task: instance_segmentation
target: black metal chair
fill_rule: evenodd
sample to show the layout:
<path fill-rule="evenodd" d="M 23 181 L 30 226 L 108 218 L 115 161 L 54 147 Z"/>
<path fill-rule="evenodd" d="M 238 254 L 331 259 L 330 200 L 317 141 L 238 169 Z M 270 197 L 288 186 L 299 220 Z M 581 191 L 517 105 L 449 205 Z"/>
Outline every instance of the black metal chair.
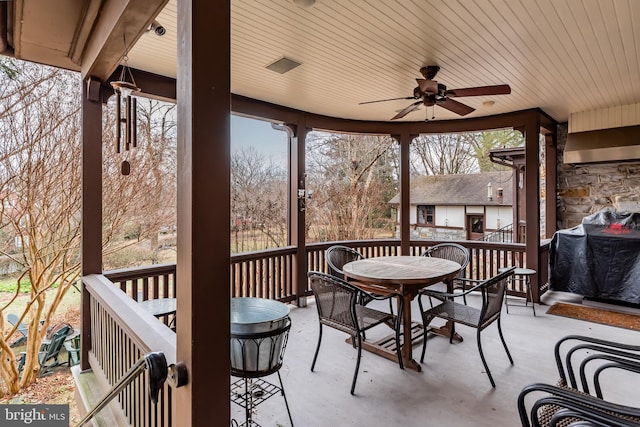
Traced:
<path fill-rule="evenodd" d="M 559 340 L 554 349 L 554 354 L 560 378 L 555 385 L 539 383 L 529 385 L 523 388 L 518 398 L 518 410 L 523 427 L 540 426 L 546 427 L 587 425 L 592 426 L 640 426 L 640 409 L 605 400 L 601 386 L 601 376 L 612 370 L 621 370 L 631 373 L 640 374 L 640 346 L 613 342 L 592 337 L 576 335 L 570 335 Z M 541 395 L 527 408 L 527 400 L 532 400 L 531 395 Z M 592 389 L 596 396 L 590 395 Z"/>
<path fill-rule="evenodd" d="M 341 279 L 345 279 L 343 270 L 342 269 L 344 265 L 350 262 L 363 259 L 365 258 L 360 252 L 348 247 L 340 245 L 335 245 L 328 248 L 325 252 L 325 257 L 328 267 L 330 275 Z M 375 299 L 370 297 L 366 293 L 360 294 L 359 304 L 366 305 Z M 393 313 L 393 299 L 389 299 L 390 313 Z M 380 296 L 377 292 L 372 294 Z"/>
<path fill-rule="evenodd" d="M 428 328 L 431 321 L 437 317 L 453 322 L 451 329 L 450 342 L 452 342 L 455 331 L 455 323 L 459 323 L 476 329 L 478 350 L 487 374 L 492 385 L 495 389 L 495 384 L 483 353 L 481 342 L 481 331 L 492 323 L 497 321 L 499 335 L 510 362 L 514 363 L 504 339 L 501 327 L 500 318 L 505 289 L 508 278 L 512 275 L 515 268 L 511 268 L 460 293 L 448 293 L 433 291 L 424 293 L 443 301 L 440 304 L 425 311 L 419 299 L 419 303 L 422 316 L 425 337 L 427 336 Z M 455 302 L 454 299 L 475 291 L 480 291 L 482 296 L 482 307 L 478 308 Z M 421 358 L 421 362 L 424 362 L 427 340 L 424 338 Z"/>
<path fill-rule="evenodd" d="M 472 286 L 465 279 L 466 268 L 470 259 L 470 254 L 468 249 L 459 244 L 446 242 L 438 244 L 428 248 L 421 256 L 440 258 L 456 262 L 461 265 L 461 269 L 456 277 L 452 281 L 453 289 L 460 288 L 464 291 L 468 287 Z M 421 290 L 419 294 L 419 298 L 432 291 L 447 292 L 447 285 L 441 282 L 432 285 Z M 462 299 L 466 305 L 466 294 Z M 430 301 L 432 307 L 433 305 L 430 295 Z"/>
<path fill-rule="evenodd" d="M 310 271 L 308 275 L 316 303 L 319 319 L 319 332 L 318 343 L 311 367 L 311 371 L 314 370 L 322 339 L 323 325 L 345 332 L 351 336 L 353 345 L 357 350 L 356 365 L 350 393 L 354 394 L 361 357 L 361 349 L 365 331 L 381 324 L 385 324 L 395 331 L 396 348 L 400 349 L 400 317 L 361 305 L 357 302 L 363 294 L 372 299 L 378 300 L 399 296 L 394 293 L 384 296 L 369 294 L 341 279 L 324 273 Z M 404 369 L 401 352 L 397 351 L 399 367 Z M 402 306 L 402 298 L 398 299 Z"/>
<path fill-rule="evenodd" d="M 330 275 L 344 280 L 344 273 L 342 269 L 344 265 L 350 262 L 366 258 L 360 252 L 348 247 L 339 245 L 335 245 L 328 248 L 325 252 L 325 257 L 329 270 Z"/>

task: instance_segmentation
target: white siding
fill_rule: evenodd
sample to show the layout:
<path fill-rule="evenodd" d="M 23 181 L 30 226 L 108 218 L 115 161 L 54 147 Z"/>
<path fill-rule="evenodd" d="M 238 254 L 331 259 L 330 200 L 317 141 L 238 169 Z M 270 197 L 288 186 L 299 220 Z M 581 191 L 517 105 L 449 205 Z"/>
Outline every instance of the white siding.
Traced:
<path fill-rule="evenodd" d="M 466 209 L 466 213 L 469 214 L 484 214 L 484 206 L 467 206 Z"/>
<path fill-rule="evenodd" d="M 620 106 L 579 112 L 570 114 L 569 121 L 569 133 L 629 126 L 640 125 L 640 103 Z"/>
<path fill-rule="evenodd" d="M 485 230 L 496 230 L 503 227 L 507 226 L 513 222 L 513 209 L 509 206 L 487 206 L 486 210 L 485 223 Z"/>
<path fill-rule="evenodd" d="M 457 227 L 464 228 L 465 224 L 465 210 L 463 206 L 436 206 L 436 215 L 435 217 L 437 226 L 448 227 Z"/>

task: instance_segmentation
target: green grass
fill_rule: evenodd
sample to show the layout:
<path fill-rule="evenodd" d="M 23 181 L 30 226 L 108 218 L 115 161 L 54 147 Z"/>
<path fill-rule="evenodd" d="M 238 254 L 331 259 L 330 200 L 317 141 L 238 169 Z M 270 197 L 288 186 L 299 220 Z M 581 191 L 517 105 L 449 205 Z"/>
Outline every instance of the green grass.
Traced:
<path fill-rule="evenodd" d="M 0 292 L 15 292 L 17 284 L 17 278 L 13 277 L 0 278 Z M 31 282 L 27 279 L 22 279 L 21 284 L 20 293 L 26 293 L 30 292 L 31 288 Z"/>
<path fill-rule="evenodd" d="M 75 287 L 71 287 L 67 292 L 60 303 L 56 312 L 57 315 L 64 313 L 71 308 L 79 308 L 80 304 L 81 294 Z M 3 311 L 6 313 L 10 313 L 21 314 L 24 310 L 29 300 L 30 295 L 22 293 Z M 4 292 L 0 291 L 0 301 L 6 301 L 13 296 L 13 291 L 9 292 Z M 52 297 L 47 298 L 47 306 L 49 305 Z M 0 302 L 0 306 L 5 304 Z M 51 290 L 47 292 L 56 292 Z M 14 290 L 15 288 L 15 282 L 14 284 Z"/>
<path fill-rule="evenodd" d="M 17 285 L 17 280 L 14 276 L 10 278 L 0 278 L 0 292 L 11 292 L 11 293 L 15 292 Z M 20 293 L 29 293 L 31 290 L 31 283 L 29 279 L 23 278 L 20 285 Z M 51 288 L 54 289 L 58 287 L 58 283 L 54 283 Z"/>

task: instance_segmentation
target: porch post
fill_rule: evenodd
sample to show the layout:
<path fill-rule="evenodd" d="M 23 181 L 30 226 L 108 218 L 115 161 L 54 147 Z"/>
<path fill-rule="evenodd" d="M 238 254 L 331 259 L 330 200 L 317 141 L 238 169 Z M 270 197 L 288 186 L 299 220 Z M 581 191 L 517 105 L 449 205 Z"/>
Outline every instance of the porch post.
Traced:
<path fill-rule="evenodd" d="M 525 207 L 526 229 L 525 234 L 526 240 L 525 247 L 526 267 L 535 270 L 537 273 L 533 276 L 532 281 L 534 285 L 532 289 L 534 302 L 539 300 L 539 257 L 540 235 L 540 193 L 539 170 L 539 143 L 540 121 L 538 112 L 531 112 L 526 119 L 523 127 L 525 138 Z"/>
<path fill-rule="evenodd" d="M 101 85 L 99 81 L 88 79 L 83 82 L 82 97 L 82 122 L 81 126 L 82 138 L 82 224 L 81 241 L 82 267 L 82 276 L 102 273 L 102 114 Z M 81 370 L 90 369 L 88 355 L 89 349 L 91 326 L 89 293 L 83 287 L 81 303 Z"/>
<path fill-rule="evenodd" d="M 545 169 L 546 173 L 545 186 L 545 204 L 545 238 L 551 238 L 557 229 L 557 141 L 557 131 L 555 125 L 552 130 L 545 134 Z"/>
<path fill-rule="evenodd" d="M 403 131 L 400 135 L 392 135 L 400 144 L 400 231 L 400 237 L 401 255 L 410 255 L 410 250 L 410 175 L 409 171 L 410 167 L 410 144 L 415 136 Z"/>
<path fill-rule="evenodd" d="M 306 166 L 305 162 L 306 140 L 307 129 L 304 122 L 300 122 L 289 126 L 294 130 L 294 134 L 291 138 L 290 145 L 289 167 L 290 173 L 290 213 L 289 217 L 290 227 L 289 234 L 291 239 L 290 244 L 297 247 L 294 261 L 293 272 L 294 276 L 293 281 L 294 287 L 293 291 L 297 297 L 296 301 L 298 306 L 302 307 L 306 307 L 306 297 L 304 297 L 307 287 L 307 273 L 308 267 L 307 262 L 306 239 L 305 233 L 306 215 L 306 211 L 300 209 L 300 202 L 298 199 L 298 189 L 306 189 Z"/>
<path fill-rule="evenodd" d="M 188 373 L 188 385 L 174 390 L 173 425 L 199 427 L 228 426 L 230 422 L 230 359 L 229 355 L 230 325 L 230 38 L 230 1 L 190 0 L 178 0 L 177 87 L 178 126 L 177 167 L 178 196 L 177 201 L 178 238 L 177 243 L 177 361 L 185 363 Z"/>

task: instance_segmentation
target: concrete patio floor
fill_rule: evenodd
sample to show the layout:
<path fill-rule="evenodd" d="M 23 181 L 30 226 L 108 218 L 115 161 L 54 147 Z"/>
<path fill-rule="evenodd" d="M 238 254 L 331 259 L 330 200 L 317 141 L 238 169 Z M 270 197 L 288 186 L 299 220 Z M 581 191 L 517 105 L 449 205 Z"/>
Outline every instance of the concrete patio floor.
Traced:
<path fill-rule="evenodd" d="M 282 368 L 280 372 L 295 425 L 299 427 L 386 426 L 446 426 L 451 427 L 520 426 L 516 403 L 518 394 L 525 385 L 536 382 L 556 383 L 558 376 L 553 354 L 553 347 L 557 340 L 569 334 L 580 334 L 622 342 L 640 344 L 640 332 L 546 314 L 549 305 L 536 305 L 536 318 L 530 308 L 510 306 L 508 315 L 503 308 L 502 326 L 506 341 L 514 360 L 514 366 L 510 365 L 499 338 L 495 323 L 482 332 L 483 349 L 497 386 L 493 389 L 484 370 L 477 348 L 474 329 L 460 326 L 456 330 L 465 338 L 462 343 L 449 344 L 448 339 L 430 335 L 422 371 L 402 370 L 391 361 L 364 351 L 354 397 L 349 393 L 357 354 L 355 349 L 345 343 L 346 334 L 325 327 L 315 372 L 309 372 L 317 342 L 318 332 L 317 312 L 313 298 L 309 298 L 307 308 L 291 307 L 292 326 Z M 282 396 L 275 395 L 255 408 L 254 421 L 263 426 L 290 426 Z M 634 388 L 635 381 L 622 377 L 615 381 L 613 394 L 622 399 Z M 232 418 L 242 424 L 245 418 L 243 409 L 232 402 Z M 384 326 L 367 333 L 367 339 L 375 339 L 376 334 L 386 335 L 390 330 Z M 419 361 L 422 342 L 413 348 L 414 359 Z M 415 300 L 412 309 L 414 321 L 419 319 L 418 306 Z M 471 305 L 479 305 L 480 297 L 474 295 L 467 299 Z M 263 378 L 277 384 L 277 375 Z"/>

